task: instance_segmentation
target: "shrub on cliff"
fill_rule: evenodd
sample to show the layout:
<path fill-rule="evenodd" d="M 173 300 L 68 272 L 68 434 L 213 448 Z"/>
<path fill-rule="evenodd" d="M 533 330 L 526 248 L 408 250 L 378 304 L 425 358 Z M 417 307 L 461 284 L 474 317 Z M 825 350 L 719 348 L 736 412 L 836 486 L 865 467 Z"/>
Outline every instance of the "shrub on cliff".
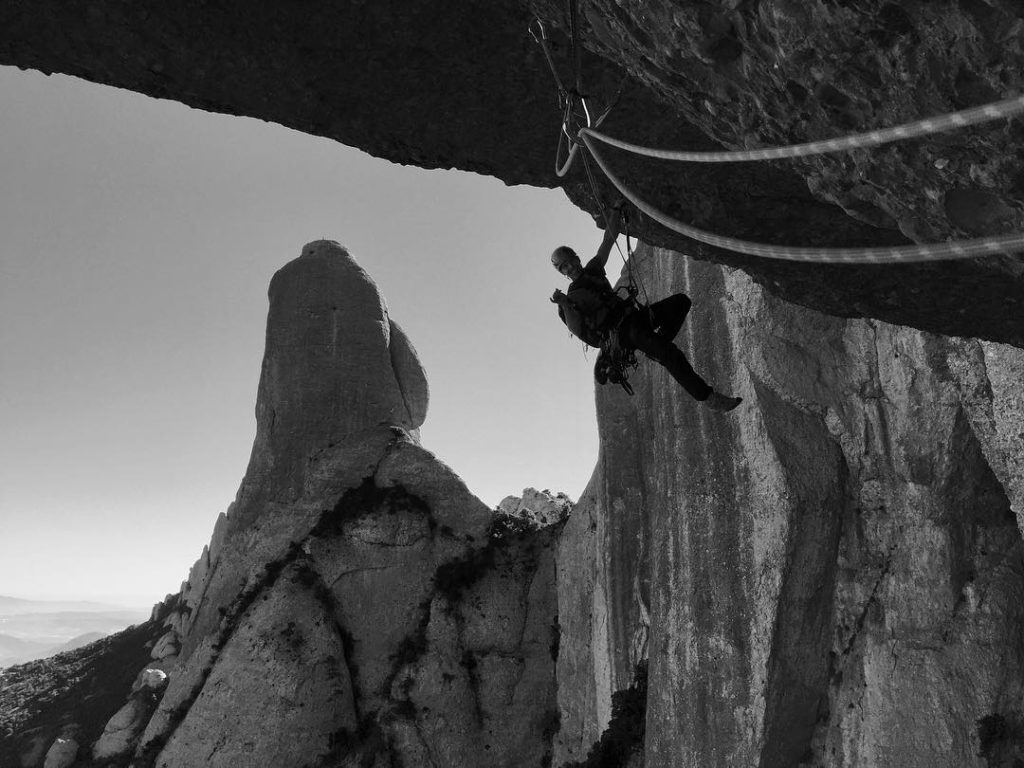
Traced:
<path fill-rule="evenodd" d="M 643 660 L 637 664 L 633 682 L 628 688 L 615 692 L 612 696 L 612 716 L 607 729 L 602 734 L 599 740 L 592 747 L 585 761 L 566 764 L 563 768 L 625 768 L 632 756 L 642 751 L 644 742 L 647 695 L 647 661 Z"/>

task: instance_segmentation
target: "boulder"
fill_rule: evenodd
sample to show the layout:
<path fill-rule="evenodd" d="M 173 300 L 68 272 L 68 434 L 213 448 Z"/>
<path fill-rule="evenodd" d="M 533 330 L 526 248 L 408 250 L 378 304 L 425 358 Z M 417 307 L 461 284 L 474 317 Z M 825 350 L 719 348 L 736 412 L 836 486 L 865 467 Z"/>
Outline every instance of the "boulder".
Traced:
<path fill-rule="evenodd" d="M 132 687 L 132 694 L 145 690 L 154 693 L 158 693 L 166 687 L 169 681 L 169 677 L 166 671 L 162 669 L 148 666 L 141 671 Z"/>
<path fill-rule="evenodd" d="M 523 521 L 538 527 L 543 527 L 562 522 L 568 517 L 572 510 L 572 501 L 563 493 L 553 494 L 549 491 L 541 491 L 531 488 L 526 488 L 521 497 L 513 496 L 506 497 L 499 503 L 497 511 L 501 514 Z"/>
<path fill-rule="evenodd" d="M 79 747 L 77 740 L 72 737 L 58 737 L 50 747 L 46 753 L 42 768 L 69 768 L 74 765 L 78 755 Z"/>
<path fill-rule="evenodd" d="M 161 660 L 177 654 L 178 650 L 178 633 L 174 630 L 170 630 L 159 639 L 154 646 L 151 652 L 151 657 L 155 660 Z"/>
<path fill-rule="evenodd" d="M 99 763 L 123 759 L 131 755 L 140 735 L 143 731 L 153 710 L 152 706 L 145 696 L 133 695 L 128 701 L 107 723 L 100 737 L 93 746 L 92 753 L 93 760 Z"/>

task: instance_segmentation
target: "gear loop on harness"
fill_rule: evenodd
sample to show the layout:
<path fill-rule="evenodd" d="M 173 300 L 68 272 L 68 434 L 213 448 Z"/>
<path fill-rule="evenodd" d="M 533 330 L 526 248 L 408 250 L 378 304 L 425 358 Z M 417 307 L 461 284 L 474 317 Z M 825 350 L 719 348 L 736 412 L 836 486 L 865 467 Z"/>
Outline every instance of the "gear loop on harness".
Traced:
<path fill-rule="evenodd" d="M 619 384 L 631 397 L 634 393 L 628 381 L 630 372 L 638 367 L 639 363 L 634 349 L 622 343 L 620 333 L 623 323 L 636 312 L 640 310 L 640 305 L 636 302 L 635 295 L 631 294 L 629 300 L 624 300 L 622 314 L 601 333 L 601 344 L 594 370 L 595 379 L 602 385 L 609 382 Z"/>

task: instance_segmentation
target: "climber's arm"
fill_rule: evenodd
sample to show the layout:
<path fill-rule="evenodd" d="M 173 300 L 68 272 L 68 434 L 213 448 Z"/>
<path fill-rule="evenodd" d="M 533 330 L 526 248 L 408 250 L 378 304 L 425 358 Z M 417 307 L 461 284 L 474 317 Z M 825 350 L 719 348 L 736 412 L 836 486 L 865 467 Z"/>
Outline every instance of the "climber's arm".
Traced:
<path fill-rule="evenodd" d="M 605 230 L 604 236 L 601 244 L 596 254 L 587 265 L 588 268 L 594 266 L 599 267 L 604 270 L 612 249 L 621 230 L 622 209 L 617 205 L 611 209 L 611 214 L 608 225 Z"/>

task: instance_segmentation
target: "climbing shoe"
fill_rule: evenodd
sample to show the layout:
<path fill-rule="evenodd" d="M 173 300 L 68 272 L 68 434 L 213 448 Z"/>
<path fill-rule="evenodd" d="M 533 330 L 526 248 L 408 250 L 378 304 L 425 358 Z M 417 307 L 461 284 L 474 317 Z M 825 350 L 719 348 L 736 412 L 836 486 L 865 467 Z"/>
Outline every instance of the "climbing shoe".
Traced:
<path fill-rule="evenodd" d="M 726 396 L 714 391 L 713 391 L 704 402 L 711 410 L 719 412 L 727 412 L 733 410 L 742 402 L 742 398 Z"/>

